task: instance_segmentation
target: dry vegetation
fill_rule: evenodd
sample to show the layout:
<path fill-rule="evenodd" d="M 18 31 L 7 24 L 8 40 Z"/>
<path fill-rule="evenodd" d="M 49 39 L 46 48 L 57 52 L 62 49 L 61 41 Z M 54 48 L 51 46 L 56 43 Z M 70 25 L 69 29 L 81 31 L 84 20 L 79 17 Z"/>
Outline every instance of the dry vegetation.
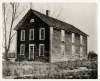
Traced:
<path fill-rule="evenodd" d="M 18 79 L 20 78 L 29 79 L 27 78 L 32 79 L 57 79 L 55 78 L 64 79 L 83 79 L 81 78 L 87 79 L 91 78 L 92 80 L 92 78 L 96 79 L 97 77 L 97 63 L 96 61 L 82 60 L 77 60 L 75 61 L 60 62 L 52 63 L 36 62 L 32 61 L 26 62 L 28 61 L 21 62 L 5 61 L 3 61 L 3 78 L 13 78 Z"/>

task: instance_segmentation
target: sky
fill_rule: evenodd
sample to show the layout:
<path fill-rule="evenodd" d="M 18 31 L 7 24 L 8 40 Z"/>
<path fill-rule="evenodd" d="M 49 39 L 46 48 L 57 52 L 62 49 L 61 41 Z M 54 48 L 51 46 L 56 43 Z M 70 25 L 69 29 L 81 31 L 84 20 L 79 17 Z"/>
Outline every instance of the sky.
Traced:
<path fill-rule="evenodd" d="M 97 36 L 98 32 L 97 31 L 98 27 L 97 26 L 97 9 L 98 7 L 97 3 L 82 3 L 84 2 L 80 3 L 69 3 L 65 2 L 67 3 L 33 3 L 33 7 L 31 7 L 32 8 L 45 14 L 46 9 L 47 10 L 50 10 L 50 16 L 56 18 L 65 22 L 73 25 L 77 28 L 81 30 L 87 34 L 89 35 L 88 38 L 88 51 L 94 51 L 96 53 L 98 52 L 97 47 L 98 43 L 97 45 L 97 38 L 98 40 Z M 30 5 L 28 4 L 30 3 L 22 3 L 23 6 L 25 6 L 25 10 L 16 20 L 13 26 L 13 29 L 16 25 L 26 13 L 30 8 Z M 13 52 L 11 51 L 15 51 L 15 39 L 14 39 L 12 44 L 11 45 L 10 51 Z M 15 32 L 14 29 L 13 32 Z"/>

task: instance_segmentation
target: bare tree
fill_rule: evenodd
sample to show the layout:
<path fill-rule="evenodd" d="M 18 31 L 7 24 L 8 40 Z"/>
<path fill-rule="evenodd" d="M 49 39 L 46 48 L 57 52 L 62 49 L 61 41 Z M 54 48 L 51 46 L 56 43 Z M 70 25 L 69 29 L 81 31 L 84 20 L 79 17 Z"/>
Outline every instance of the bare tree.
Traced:
<path fill-rule="evenodd" d="M 19 11 L 20 5 L 19 3 L 3 3 L 2 6 L 2 10 L 3 14 L 2 12 L 3 18 L 3 38 L 4 36 L 3 46 L 5 51 L 4 55 L 5 53 L 4 58 L 6 61 L 7 59 L 7 55 L 9 51 L 11 43 L 12 43 L 13 39 L 13 37 L 14 37 L 16 33 L 12 33 L 13 26 L 15 21 L 20 15 L 24 10 L 24 8 L 21 12 L 20 9 Z M 9 7 L 9 8 L 8 9 L 8 7 Z M 8 31 L 8 29 L 9 29 L 9 30 Z"/>
<path fill-rule="evenodd" d="M 58 19 L 58 18 L 61 14 L 62 12 L 62 8 L 60 6 L 59 11 L 60 12 L 57 12 L 56 7 L 56 5 L 52 5 L 48 3 L 43 3 L 38 6 L 38 11 L 42 12 L 40 13 L 45 13 L 45 9 L 49 10 L 53 10 L 52 11 L 50 16 L 54 17 L 53 16 Z M 30 9 L 37 10 L 37 9 L 34 3 L 29 3 L 30 7 Z M 56 15 L 55 16 L 55 14 L 56 14 Z"/>

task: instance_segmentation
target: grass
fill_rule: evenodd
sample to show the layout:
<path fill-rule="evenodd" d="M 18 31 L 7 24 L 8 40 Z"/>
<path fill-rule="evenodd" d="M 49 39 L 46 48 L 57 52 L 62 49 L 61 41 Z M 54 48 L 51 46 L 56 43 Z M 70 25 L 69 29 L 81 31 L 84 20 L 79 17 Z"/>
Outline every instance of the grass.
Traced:
<path fill-rule="evenodd" d="M 50 63 L 36 62 L 32 61 L 28 62 L 27 61 L 21 62 L 13 62 L 9 60 L 10 61 L 5 61 L 1 62 L 3 63 L 3 69 L 2 74 L 3 72 L 3 78 L 10 78 L 8 77 L 12 78 L 19 79 L 21 78 L 26 79 L 30 78 L 28 79 L 57 79 L 55 78 L 60 79 L 83 79 L 81 78 L 88 79 L 92 78 L 96 79 L 97 77 L 97 71 L 98 73 L 97 67 L 97 63 L 96 61 L 82 60 L 71 61 L 63 62 Z M 86 69 L 78 69 L 81 67 L 86 67 Z"/>

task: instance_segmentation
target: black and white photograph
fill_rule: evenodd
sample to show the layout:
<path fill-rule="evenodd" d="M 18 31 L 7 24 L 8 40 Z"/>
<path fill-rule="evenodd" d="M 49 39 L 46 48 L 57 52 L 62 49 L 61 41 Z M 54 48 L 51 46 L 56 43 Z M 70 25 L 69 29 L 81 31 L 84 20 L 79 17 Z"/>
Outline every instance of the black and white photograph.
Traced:
<path fill-rule="evenodd" d="M 2 2 L 2 11 L 1 15 L 2 21 L 2 52 L 1 56 L 2 58 L 2 79 L 98 79 L 98 2 L 43 2 L 39 1 L 41 2 Z"/>

